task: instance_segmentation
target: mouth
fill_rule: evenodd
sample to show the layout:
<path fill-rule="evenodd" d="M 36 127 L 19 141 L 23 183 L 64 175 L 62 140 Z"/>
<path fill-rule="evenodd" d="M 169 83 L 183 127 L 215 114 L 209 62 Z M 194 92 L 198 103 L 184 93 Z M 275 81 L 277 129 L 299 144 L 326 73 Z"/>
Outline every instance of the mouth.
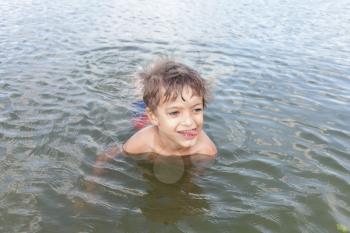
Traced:
<path fill-rule="evenodd" d="M 193 139 L 198 135 L 198 131 L 195 127 L 194 129 L 187 130 L 177 131 L 177 133 L 178 133 L 184 137 L 186 139 L 191 140 L 189 139 Z"/>

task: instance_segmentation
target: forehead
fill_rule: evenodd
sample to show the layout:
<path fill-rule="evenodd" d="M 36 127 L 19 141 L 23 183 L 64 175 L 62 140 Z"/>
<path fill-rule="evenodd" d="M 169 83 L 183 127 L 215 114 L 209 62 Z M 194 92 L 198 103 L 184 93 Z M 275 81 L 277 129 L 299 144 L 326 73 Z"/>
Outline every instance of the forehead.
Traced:
<path fill-rule="evenodd" d="M 163 88 L 161 91 L 161 99 L 159 105 L 159 106 L 164 105 L 168 105 L 166 106 L 180 104 L 185 103 L 194 104 L 201 103 L 202 105 L 203 101 L 203 96 L 199 96 L 192 88 L 188 87 L 184 87 L 181 92 L 182 93 L 178 93 L 174 90 L 168 98 L 164 95 L 165 91 Z"/>

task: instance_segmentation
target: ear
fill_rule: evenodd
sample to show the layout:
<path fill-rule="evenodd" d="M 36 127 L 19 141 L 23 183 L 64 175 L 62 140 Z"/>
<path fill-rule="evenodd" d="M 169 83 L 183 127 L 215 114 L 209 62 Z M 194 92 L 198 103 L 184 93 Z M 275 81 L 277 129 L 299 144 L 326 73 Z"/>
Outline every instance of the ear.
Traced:
<path fill-rule="evenodd" d="M 147 115 L 152 125 L 158 126 L 159 123 L 158 118 L 156 114 L 157 113 L 154 113 L 151 109 L 147 107 L 146 110 Z"/>

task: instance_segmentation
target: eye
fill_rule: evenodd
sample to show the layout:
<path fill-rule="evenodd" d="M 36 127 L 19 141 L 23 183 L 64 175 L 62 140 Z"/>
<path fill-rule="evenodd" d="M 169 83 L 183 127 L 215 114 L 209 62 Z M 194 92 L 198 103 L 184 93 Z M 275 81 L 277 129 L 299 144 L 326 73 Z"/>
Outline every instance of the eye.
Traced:
<path fill-rule="evenodd" d="M 174 111 L 167 113 L 171 116 L 173 116 L 173 117 L 178 115 L 179 113 L 179 111 Z"/>
<path fill-rule="evenodd" d="M 201 108 L 195 108 L 194 111 L 197 112 L 202 112 L 204 110 Z"/>

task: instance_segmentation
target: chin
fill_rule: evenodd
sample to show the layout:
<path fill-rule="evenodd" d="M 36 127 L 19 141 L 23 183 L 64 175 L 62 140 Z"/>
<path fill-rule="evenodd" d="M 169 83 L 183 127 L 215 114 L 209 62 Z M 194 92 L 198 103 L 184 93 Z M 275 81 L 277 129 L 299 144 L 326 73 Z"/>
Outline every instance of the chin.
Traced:
<path fill-rule="evenodd" d="M 184 148 L 188 148 L 193 146 L 197 143 L 197 139 L 192 139 L 194 140 L 188 140 L 180 143 L 180 145 Z"/>

